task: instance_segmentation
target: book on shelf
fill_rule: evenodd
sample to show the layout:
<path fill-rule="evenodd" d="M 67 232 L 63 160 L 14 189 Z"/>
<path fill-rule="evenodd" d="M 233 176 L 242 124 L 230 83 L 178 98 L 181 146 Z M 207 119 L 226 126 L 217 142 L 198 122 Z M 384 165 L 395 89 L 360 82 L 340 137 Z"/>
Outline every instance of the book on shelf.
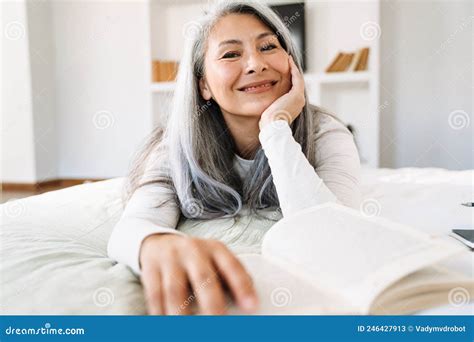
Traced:
<path fill-rule="evenodd" d="M 354 58 L 352 60 L 350 65 L 348 69 L 350 71 L 356 71 L 357 64 L 359 63 L 361 56 L 364 50 L 365 49 L 360 49 L 354 54 Z"/>
<path fill-rule="evenodd" d="M 361 52 L 359 59 L 354 69 L 354 71 L 364 71 L 368 69 L 368 64 L 369 48 L 367 47 L 360 50 Z"/>
<path fill-rule="evenodd" d="M 169 82 L 175 80 L 179 64 L 175 61 L 171 61 L 153 60 L 152 63 L 152 82 Z"/>
<path fill-rule="evenodd" d="M 326 69 L 325 71 L 328 72 L 332 72 L 336 71 L 336 66 L 339 62 L 341 58 L 342 58 L 344 54 L 340 52 L 339 52 L 332 62 L 331 63 Z"/>
<path fill-rule="evenodd" d="M 245 254 L 238 256 L 252 277 L 260 302 L 259 314 L 407 314 L 449 303 L 454 291 L 462 291 L 469 298 L 474 298 L 474 282 L 472 274 L 461 274 L 444 267 L 441 262 L 470 251 L 450 237 L 429 235 L 414 228 L 393 222 L 380 217 L 369 217 L 357 210 L 332 203 L 325 203 L 284 218 L 271 227 L 263 238 L 261 254 Z M 239 309 L 232 305 L 231 314 L 240 314 Z"/>
<path fill-rule="evenodd" d="M 330 73 L 333 72 L 359 71 L 366 71 L 368 68 L 368 62 L 369 48 L 365 47 L 360 49 L 356 52 L 351 52 L 347 53 L 343 52 L 339 52 L 337 55 L 326 69 L 326 72 Z"/>

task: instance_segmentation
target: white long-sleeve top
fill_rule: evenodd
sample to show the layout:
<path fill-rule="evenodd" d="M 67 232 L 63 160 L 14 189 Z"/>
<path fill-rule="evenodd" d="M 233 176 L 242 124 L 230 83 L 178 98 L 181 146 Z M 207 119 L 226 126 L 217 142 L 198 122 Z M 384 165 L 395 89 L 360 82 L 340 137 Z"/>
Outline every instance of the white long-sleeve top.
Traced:
<path fill-rule="evenodd" d="M 319 125 L 315 140 L 317 165 L 314 169 L 301 150 L 301 145 L 293 138 L 290 126 L 282 120 L 268 124 L 259 132 L 259 140 L 268 160 L 283 216 L 288 216 L 301 210 L 326 202 L 337 202 L 352 207 L 358 207 L 360 200 L 359 180 L 360 176 L 360 165 L 359 156 L 352 135 L 344 125 L 330 115 L 321 113 L 317 116 Z M 108 256 L 129 266 L 135 274 L 140 275 L 139 253 L 142 242 L 149 235 L 163 233 L 185 234 L 176 229 L 181 212 L 174 199 L 175 195 L 171 189 L 150 183 L 139 188 L 134 192 L 113 231 L 108 243 Z M 234 166 L 241 178 L 245 177 L 253 161 L 244 159 L 235 154 Z M 171 199 L 157 209 L 157 203 Z"/>

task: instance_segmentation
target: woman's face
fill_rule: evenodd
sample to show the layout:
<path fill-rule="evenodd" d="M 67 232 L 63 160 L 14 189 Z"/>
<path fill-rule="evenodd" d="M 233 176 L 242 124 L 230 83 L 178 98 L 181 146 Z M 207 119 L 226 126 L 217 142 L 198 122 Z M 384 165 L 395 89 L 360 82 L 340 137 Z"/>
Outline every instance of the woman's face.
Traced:
<path fill-rule="evenodd" d="M 229 14 L 218 21 L 212 29 L 208 38 L 205 59 L 205 72 L 204 77 L 199 83 L 201 94 L 205 100 L 213 98 L 218 104 L 224 114 L 244 116 L 260 116 L 265 109 L 278 98 L 289 91 L 291 87 L 290 70 L 288 55 L 278 41 L 277 36 L 263 23 L 253 15 L 245 14 Z M 265 84 L 258 87 L 249 87 L 252 83 L 265 81 Z"/>

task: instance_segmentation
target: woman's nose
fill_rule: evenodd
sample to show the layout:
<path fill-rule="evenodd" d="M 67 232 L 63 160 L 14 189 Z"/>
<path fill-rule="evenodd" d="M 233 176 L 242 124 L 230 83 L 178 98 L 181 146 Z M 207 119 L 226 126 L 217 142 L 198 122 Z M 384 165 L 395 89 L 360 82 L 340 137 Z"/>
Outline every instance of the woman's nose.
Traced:
<path fill-rule="evenodd" d="M 245 73 L 248 74 L 255 73 L 255 72 L 259 73 L 267 69 L 267 64 L 264 58 L 260 53 L 256 52 L 249 54 L 247 59 L 246 62 L 246 68 Z"/>

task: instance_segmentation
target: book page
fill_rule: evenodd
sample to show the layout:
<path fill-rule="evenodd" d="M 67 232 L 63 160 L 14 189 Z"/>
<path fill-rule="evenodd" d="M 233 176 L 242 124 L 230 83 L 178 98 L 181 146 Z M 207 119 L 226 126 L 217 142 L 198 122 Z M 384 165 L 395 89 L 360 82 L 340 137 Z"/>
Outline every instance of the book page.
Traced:
<path fill-rule="evenodd" d="M 292 315 L 347 314 L 354 313 L 354 308 L 347 307 L 340 299 L 320 291 L 312 286 L 311 284 L 276 265 L 270 262 L 260 255 L 256 254 L 246 254 L 238 256 L 241 262 L 252 277 L 259 299 L 259 311 L 255 314 L 262 315 Z M 229 309 L 229 314 L 242 314 L 235 305 L 231 305 Z"/>
<path fill-rule="evenodd" d="M 409 314 L 434 307 L 438 307 L 450 303 L 455 306 L 459 306 L 466 305 L 474 295 L 474 283 L 473 278 L 459 273 L 453 272 L 439 265 L 434 265 L 415 272 L 394 283 L 373 301 L 370 311 L 373 314 Z"/>
<path fill-rule="evenodd" d="M 428 235 L 406 226 L 394 223 L 382 218 L 371 218 L 365 217 L 357 211 L 340 205 L 329 203 L 306 210 L 278 222 L 267 232 L 262 245 L 262 254 L 282 265 L 294 265 L 291 271 L 311 278 L 313 283 L 320 288 L 329 289 L 346 297 L 347 301 L 368 311 L 372 300 L 385 288 L 395 281 L 408 274 L 464 250 L 461 246 Z"/>

